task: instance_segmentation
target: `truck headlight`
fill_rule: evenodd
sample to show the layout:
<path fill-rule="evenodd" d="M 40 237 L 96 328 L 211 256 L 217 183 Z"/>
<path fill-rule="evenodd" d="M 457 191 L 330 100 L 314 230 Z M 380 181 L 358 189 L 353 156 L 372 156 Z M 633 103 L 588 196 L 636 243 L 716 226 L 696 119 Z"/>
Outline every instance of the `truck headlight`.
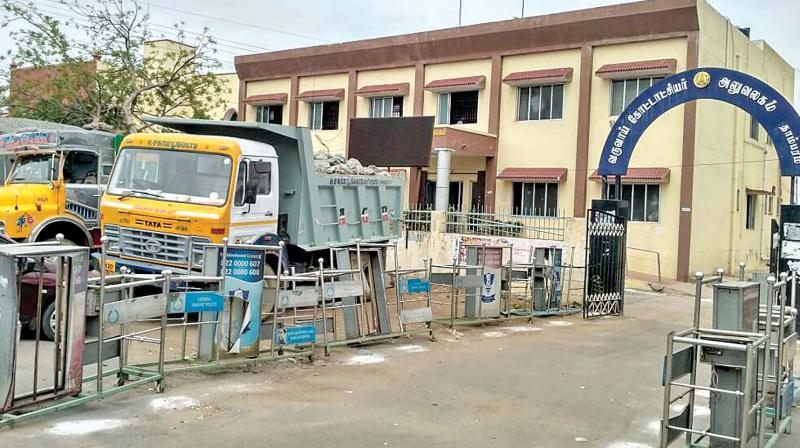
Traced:
<path fill-rule="evenodd" d="M 204 259 L 204 248 L 203 244 L 212 242 L 207 238 L 193 237 L 191 241 L 192 241 L 192 249 L 191 258 L 193 267 L 202 267 Z"/>
<path fill-rule="evenodd" d="M 120 253 L 119 231 L 119 227 L 115 225 L 105 225 L 103 229 L 103 235 L 108 238 L 108 242 L 107 251 L 110 253 Z"/>

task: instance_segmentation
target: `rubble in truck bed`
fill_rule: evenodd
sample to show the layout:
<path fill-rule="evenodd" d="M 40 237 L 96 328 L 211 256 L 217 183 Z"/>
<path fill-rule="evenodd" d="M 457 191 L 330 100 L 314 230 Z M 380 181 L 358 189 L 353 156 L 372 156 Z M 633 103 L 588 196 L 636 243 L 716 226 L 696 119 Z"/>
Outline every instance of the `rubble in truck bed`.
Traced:
<path fill-rule="evenodd" d="M 356 175 L 379 176 L 389 176 L 388 172 L 379 168 L 374 165 L 364 166 L 358 160 L 353 158 L 347 159 L 343 156 L 322 151 L 314 154 L 314 160 L 316 172 L 320 174 L 339 175 Z"/>

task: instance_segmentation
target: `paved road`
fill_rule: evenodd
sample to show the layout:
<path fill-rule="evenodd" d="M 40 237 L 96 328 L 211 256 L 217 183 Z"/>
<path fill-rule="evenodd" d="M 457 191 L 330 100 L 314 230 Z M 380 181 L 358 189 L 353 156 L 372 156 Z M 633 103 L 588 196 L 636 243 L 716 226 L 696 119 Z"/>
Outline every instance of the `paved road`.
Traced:
<path fill-rule="evenodd" d="M 666 332 L 687 327 L 692 307 L 688 298 L 629 293 L 625 317 L 584 322 L 577 318 L 538 320 L 532 326 L 520 323 L 464 330 L 463 336 L 439 331 L 439 340 L 433 344 L 421 337 L 358 349 L 337 349 L 331 358 L 317 360 L 314 366 L 286 362 L 262 366 L 252 371 L 210 375 L 197 374 L 169 377 L 167 393 L 159 396 L 144 388 L 58 414 L 54 417 L 0 432 L 3 447 L 214 447 L 266 446 L 337 447 L 425 446 L 430 447 L 567 447 L 644 448 L 656 446 L 662 396 L 660 377 Z M 800 435 L 785 438 L 778 447 L 800 447 Z M 707 398 L 699 399 L 698 414 L 707 413 Z"/>

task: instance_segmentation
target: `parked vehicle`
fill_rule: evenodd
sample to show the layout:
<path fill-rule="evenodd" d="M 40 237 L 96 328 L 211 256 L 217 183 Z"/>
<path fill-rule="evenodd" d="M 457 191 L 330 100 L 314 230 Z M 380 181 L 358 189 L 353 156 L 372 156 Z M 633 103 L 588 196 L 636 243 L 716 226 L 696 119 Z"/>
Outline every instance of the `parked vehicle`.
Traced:
<path fill-rule="evenodd" d="M 56 234 L 63 233 L 67 244 L 91 246 L 98 242 L 100 231 L 99 226 L 98 203 L 113 162 L 116 136 L 106 132 L 78 130 L 24 130 L 0 135 L 0 158 L 13 157 L 14 161 L 4 186 L 0 187 L 0 229 L 16 241 L 23 242 L 45 241 L 54 239 Z"/>
<path fill-rule="evenodd" d="M 37 320 L 36 314 L 40 277 L 42 277 L 42 305 L 41 312 L 42 320 L 45 324 L 42 328 L 42 336 L 48 340 L 53 340 L 55 332 L 55 296 L 56 276 L 54 267 L 45 261 L 44 268 L 34 260 L 28 260 L 19 267 L 18 279 L 20 288 L 20 321 L 22 328 L 31 331 L 35 331 Z M 0 244 L 15 244 L 14 240 L 4 234 L 0 234 Z"/>
<path fill-rule="evenodd" d="M 288 263 L 301 270 L 315 264 L 320 256 L 328 257 L 329 244 L 354 242 L 357 238 L 369 242 L 385 241 L 399 235 L 404 181 L 397 176 L 327 175 L 316 173 L 309 129 L 258 123 L 160 118 L 148 118 L 150 122 L 187 133 L 131 134 L 124 139 L 101 204 L 103 233 L 109 239 L 107 269 L 110 273 L 124 266 L 136 271 L 158 271 L 168 267 L 177 272 L 185 271 L 189 264 L 190 249 L 192 268 L 199 268 L 203 249 L 197 243 L 221 243 L 225 236 L 232 243 L 255 244 L 275 244 L 282 239 L 288 246 Z"/>

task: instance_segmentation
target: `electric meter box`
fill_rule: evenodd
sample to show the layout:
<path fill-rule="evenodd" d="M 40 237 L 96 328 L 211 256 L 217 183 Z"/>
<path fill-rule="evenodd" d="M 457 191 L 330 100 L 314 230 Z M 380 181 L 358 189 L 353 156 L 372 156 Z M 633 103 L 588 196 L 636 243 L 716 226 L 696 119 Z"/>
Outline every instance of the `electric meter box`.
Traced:
<path fill-rule="evenodd" d="M 758 331 L 760 284 L 757 282 L 731 281 L 714 284 L 712 325 L 714 329 L 736 331 L 750 332 L 754 333 Z"/>

